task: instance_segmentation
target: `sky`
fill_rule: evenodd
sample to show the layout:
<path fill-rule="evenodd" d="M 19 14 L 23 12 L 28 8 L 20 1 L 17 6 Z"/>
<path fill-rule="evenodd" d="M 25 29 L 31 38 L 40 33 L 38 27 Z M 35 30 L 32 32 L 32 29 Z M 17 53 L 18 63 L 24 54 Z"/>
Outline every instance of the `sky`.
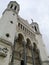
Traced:
<path fill-rule="evenodd" d="M 43 37 L 43 39 L 47 52 L 48 56 L 49 54 L 49 0 L 14 0 L 16 1 L 19 3 L 20 7 L 19 15 L 26 20 L 28 20 L 29 23 L 33 22 L 30 20 L 33 19 L 33 21 L 38 23 L 39 24 L 39 28 L 41 33 Z M 11 0 L 0 0 L 0 17 L 1 17 L 3 12 L 6 8 L 8 4 Z M 12 1 L 13 1 L 13 0 L 12 0 Z"/>

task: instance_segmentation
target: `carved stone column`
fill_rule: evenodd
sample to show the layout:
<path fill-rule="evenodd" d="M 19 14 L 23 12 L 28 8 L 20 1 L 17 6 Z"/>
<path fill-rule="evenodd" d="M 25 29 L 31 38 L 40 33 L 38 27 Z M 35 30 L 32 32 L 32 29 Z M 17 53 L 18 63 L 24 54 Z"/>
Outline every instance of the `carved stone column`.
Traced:
<path fill-rule="evenodd" d="M 32 57 L 32 64 L 35 65 L 36 65 L 35 62 L 35 58 L 33 50 L 33 47 L 31 45 L 31 49 Z"/>
<path fill-rule="evenodd" d="M 23 45 L 24 49 L 23 47 L 24 57 L 23 56 L 24 59 L 24 65 L 28 64 L 26 62 L 26 42 L 24 40 L 22 41 Z"/>

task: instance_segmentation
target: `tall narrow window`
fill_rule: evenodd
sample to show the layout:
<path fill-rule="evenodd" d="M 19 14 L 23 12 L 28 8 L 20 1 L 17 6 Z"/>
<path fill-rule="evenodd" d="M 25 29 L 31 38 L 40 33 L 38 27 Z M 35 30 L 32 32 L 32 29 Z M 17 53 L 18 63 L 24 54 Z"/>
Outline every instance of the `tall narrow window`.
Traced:
<path fill-rule="evenodd" d="M 13 4 L 12 4 L 10 8 L 14 7 L 13 6 Z"/>
<path fill-rule="evenodd" d="M 21 28 L 22 30 L 22 26 L 21 24 Z"/>
<path fill-rule="evenodd" d="M 17 6 L 16 7 L 15 5 L 14 10 L 16 10 Z"/>
<path fill-rule="evenodd" d="M 18 27 L 20 27 L 20 23 L 18 23 Z"/>
<path fill-rule="evenodd" d="M 33 43 L 35 50 L 37 46 L 35 42 Z"/>
<path fill-rule="evenodd" d="M 37 31 L 36 25 L 35 27 L 35 31 Z"/>

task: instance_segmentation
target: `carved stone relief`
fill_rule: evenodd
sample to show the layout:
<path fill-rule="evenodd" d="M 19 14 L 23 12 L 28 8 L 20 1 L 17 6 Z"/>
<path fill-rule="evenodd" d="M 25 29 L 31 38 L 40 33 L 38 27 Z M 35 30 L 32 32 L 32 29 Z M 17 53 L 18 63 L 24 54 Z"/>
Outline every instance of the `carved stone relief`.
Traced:
<path fill-rule="evenodd" d="M 8 49 L 5 47 L 0 45 L 0 56 L 2 57 L 6 57 L 7 55 Z"/>

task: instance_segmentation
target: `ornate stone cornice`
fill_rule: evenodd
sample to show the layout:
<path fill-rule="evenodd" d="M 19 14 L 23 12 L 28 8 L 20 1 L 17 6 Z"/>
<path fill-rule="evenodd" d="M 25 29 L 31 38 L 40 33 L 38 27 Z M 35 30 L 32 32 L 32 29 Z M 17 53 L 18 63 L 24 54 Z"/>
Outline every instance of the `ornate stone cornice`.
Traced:
<path fill-rule="evenodd" d="M 4 42 L 3 43 L 12 47 L 13 46 L 11 42 L 8 41 L 1 38 L 0 37 L 0 42 Z"/>

